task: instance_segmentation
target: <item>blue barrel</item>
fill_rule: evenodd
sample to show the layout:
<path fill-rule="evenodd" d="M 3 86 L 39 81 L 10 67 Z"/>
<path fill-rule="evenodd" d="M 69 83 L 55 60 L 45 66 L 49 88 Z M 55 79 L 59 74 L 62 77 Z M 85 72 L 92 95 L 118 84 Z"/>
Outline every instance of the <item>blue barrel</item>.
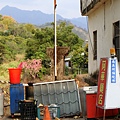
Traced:
<path fill-rule="evenodd" d="M 20 113 L 19 106 L 19 102 L 20 100 L 24 100 L 24 88 L 23 84 L 11 84 L 10 87 L 10 107 L 11 115 L 14 115 L 14 113 Z"/>

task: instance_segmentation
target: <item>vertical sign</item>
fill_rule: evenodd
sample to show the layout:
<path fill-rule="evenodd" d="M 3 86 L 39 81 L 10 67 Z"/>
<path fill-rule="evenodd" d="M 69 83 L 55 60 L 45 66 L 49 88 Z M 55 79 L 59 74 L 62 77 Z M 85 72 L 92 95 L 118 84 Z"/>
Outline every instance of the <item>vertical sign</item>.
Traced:
<path fill-rule="evenodd" d="M 111 83 L 116 83 L 116 61 L 117 60 L 113 59 L 111 61 Z"/>
<path fill-rule="evenodd" d="M 102 58 L 100 62 L 100 67 L 98 81 L 98 87 L 97 98 L 96 102 L 98 103 L 96 103 L 98 107 L 104 107 L 105 92 L 106 88 L 106 81 L 107 75 L 108 63 L 108 59 L 106 58 Z"/>

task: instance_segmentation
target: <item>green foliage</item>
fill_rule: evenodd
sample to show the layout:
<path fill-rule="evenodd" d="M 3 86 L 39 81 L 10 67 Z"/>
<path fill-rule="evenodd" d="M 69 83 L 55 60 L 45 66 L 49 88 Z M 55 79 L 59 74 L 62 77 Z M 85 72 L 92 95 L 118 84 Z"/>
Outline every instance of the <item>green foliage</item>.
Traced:
<path fill-rule="evenodd" d="M 46 70 L 48 70 L 50 66 L 50 58 L 47 56 L 46 51 L 48 47 L 50 47 L 54 48 L 54 25 L 53 23 L 53 27 L 49 27 L 48 29 L 48 27 L 39 29 L 36 29 L 34 33 L 34 39 L 30 39 L 27 41 L 26 58 L 27 59 L 39 58 L 42 59 L 43 66 L 44 70 L 43 74 L 48 74 L 50 73 Z M 82 40 L 76 35 L 72 32 L 73 26 L 71 25 L 67 25 L 65 24 L 67 23 L 64 22 L 60 23 L 57 27 L 57 46 L 70 47 L 70 53 L 75 49 L 73 48 L 77 49 L 82 46 L 83 42 L 83 40 Z"/>
<path fill-rule="evenodd" d="M 69 74 L 69 69 L 66 65 L 65 67 L 65 75 L 68 76 Z"/>
<path fill-rule="evenodd" d="M 0 54 L 0 63 L 7 62 L 11 61 L 16 59 L 16 54 L 23 54 L 25 52 L 26 46 L 25 48 L 26 44 L 25 39 L 20 37 L 8 36 L 0 36 L 0 49 L 1 47 Z"/>
<path fill-rule="evenodd" d="M 73 50 L 72 55 L 71 62 L 72 60 L 73 68 L 76 68 L 78 72 L 80 69 L 83 69 L 83 72 L 86 72 L 88 70 L 86 69 L 88 65 L 88 46 L 87 45 L 84 47 L 80 47 L 77 49 Z"/>
<path fill-rule="evenodd" d="M 3 61 L 4 59 L 3 55 L 4 57 L 5 49 L 4 44 L 0 43 L 0 65 Z"/>
<path fill-rule="evenodd" d="M 0 80 L 5 80 L 6 81 L 7 80 L 8 82 L 9 78 L 8 68 L 14 68 L 18 67 L 18 66 L 20 62 L 16 61 L 11 61 L 13 62 L 5 63 L 1 64 L 0 67 Z"/>
<path fill-rule="evenodd" d="M 51 27 L 40 28 L 35 26 L 31 24 L 19 24 L 12 18 L 8 16 L 2 16 L 1 14 L 0 19 L 0 64 L 16 60 L 16 55 L 21 54 L 25 54 L 25 59 L 41 59 L 42 61 L 42 68 L 40 71 L 39 75 L 41 78 L 41 76 L 46 74 L 50 74 L 50 59 L 46 52 L 47 48 L 52 47 L 50 48 L 54 48 L 54 41 L 55 37 L 54 32 L 54 23 L 51 23 L 52 27 L 50 26 Z M 73 33 L 73 28 L 75 27 L 71 24 L 67 24 L 64 22 L 59 22 L 59 24 L 57 26 L 57 46 L 68 47 L 70 48 L 69 55 L 70 56 L 72 56 L 71 61 L 72 59 L 72 64 L 74 69 L 78 69 L 78 66 L 83 66 L 86 62 L 86 65 L 88 61 L 87 56 L 88 58 L 88 52 L 87 47 L 82 47 L 84 41 L 77 36 L 77 35 Z M 66 75 L 68 74 L 68 70 L 66 67 Z M 84 52 L 84 57 L 80 55 Z"/>
<path fill-rule="evenodd" d="M 9 27 L 14 25 L 15 23 L 16 25 L 16 22 L 12 17 L 8 16 L 2 16 L 2 20 L 1 18 L 3 25 L 4 23 L 4 29 L 8 30 Z"/>

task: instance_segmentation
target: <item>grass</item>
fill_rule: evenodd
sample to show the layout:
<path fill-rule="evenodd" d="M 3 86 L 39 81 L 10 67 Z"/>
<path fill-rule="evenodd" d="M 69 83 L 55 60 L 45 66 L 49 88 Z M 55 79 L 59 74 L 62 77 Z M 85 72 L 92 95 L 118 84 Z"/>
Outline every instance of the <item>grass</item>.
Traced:
<path fill-rule="evenodd" d="M 9 73 L 8 69 L 11 68 L 17 68 L 21 61 L 24 60 L 24 55 L 16 55 L 16 60 L 14 61 L 8 62 L 10 63 L 5 63 L 0 65 L 0 82 L 1 80 L 5 81 L 9 81 Z"/>
<path fill-rule="evenodd" d="M 9 73 L 8 69 L 11 68 L 15 68 L 19 66 L 17 65 L 21 64 L 17 61 L 13 61 L 11 62 L 2 64 L 1 66 L 0 64 L 0 81 L 3 80 L 7 80 L 8 82 L 9 78 Z"/>

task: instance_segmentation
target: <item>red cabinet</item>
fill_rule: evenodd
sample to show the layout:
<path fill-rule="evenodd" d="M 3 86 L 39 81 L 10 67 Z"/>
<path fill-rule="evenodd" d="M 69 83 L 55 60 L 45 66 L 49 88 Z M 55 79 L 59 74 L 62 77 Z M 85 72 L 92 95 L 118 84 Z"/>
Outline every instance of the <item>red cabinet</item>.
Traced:
<path fill-rule="evenodd" d="M 104 116 L 104 109 L 98 108 L 96 105 L 96 99 L 97 93 L 91 93 L 87 94 L 86 92 L 86 106 L 87 118 L 99 118 Z M 105 111 L 105 116 L 114 116 L 118 114 L 118 109 L 110 109 Z"/>

